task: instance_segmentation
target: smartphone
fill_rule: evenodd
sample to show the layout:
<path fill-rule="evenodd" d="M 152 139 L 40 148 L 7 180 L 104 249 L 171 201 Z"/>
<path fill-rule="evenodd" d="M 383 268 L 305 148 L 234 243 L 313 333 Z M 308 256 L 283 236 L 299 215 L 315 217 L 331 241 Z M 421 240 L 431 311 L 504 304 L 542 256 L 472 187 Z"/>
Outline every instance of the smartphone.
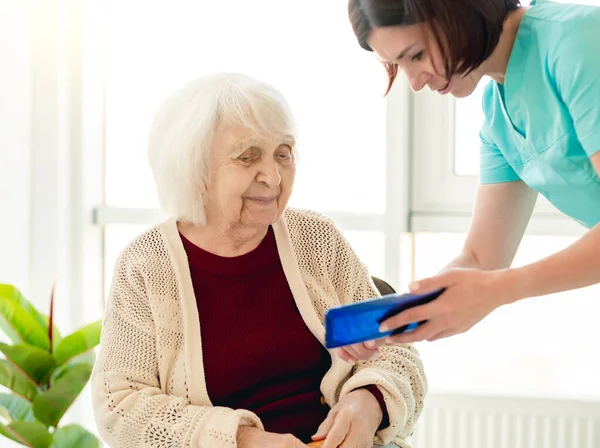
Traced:
<path fill-rule="evenodd" d="M 434 300 L 444 292 L 445 288 L 441 288 L 424 294 L 391 294 L 376 298 L 332 308 L 327 311 L 325 316 L 326 348 L 330 349 L 381 338 L 389 336 L 412 331 L 422 325 L 425 321 L 417 322 L 383 333 L 379 331 L 380 324 L 389 318 L 407 309 L 428 303 Z"/>

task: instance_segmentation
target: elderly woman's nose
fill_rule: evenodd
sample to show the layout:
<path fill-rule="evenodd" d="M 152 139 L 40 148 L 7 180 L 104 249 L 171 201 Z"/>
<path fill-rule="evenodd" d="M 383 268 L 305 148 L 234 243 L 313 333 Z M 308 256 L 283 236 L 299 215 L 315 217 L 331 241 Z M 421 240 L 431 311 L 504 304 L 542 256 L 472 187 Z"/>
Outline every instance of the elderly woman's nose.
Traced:
<path fill-rule="evenodd" d="M 257 177 L 259 181 L 271 187 L 276 187 L 281 183 L 281 179 L 280 166 L 275 161 L 263 162 Z"/>

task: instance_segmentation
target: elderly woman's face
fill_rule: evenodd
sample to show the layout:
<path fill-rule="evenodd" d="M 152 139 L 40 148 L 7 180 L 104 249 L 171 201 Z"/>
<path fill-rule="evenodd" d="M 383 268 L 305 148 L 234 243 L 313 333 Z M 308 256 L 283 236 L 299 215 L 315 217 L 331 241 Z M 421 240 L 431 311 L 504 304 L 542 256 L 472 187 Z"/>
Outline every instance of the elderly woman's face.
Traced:
<path fill-rule="evenodd" d="M 295 175 L 295 165 L 292 149 L 294 143 L 292 138 L 273 136 L 269 137 L 259 136 L 239 125 L 224 124 L 219 127 L 214 140 L 210 182 L 207 188 L 205 207 L 208 222 L 223 222 L 230 227 L 251 227 L 258 228 L 267 227 L 278 219 L 285 209 L 292 191 Z"/>

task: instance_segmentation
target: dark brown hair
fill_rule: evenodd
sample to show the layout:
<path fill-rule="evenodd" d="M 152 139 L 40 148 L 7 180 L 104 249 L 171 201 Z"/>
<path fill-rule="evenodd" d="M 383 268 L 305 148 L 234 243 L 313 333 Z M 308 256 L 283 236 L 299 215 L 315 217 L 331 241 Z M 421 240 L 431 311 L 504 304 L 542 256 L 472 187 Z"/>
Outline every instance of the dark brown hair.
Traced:
<path fill-rule="evenodd" d="M 498 43 L 505 19 L 510 12 L 518 8 L 521 0 L 349 0 L 348 7 L 349 17 L 355 34 L 361 47 L 369 51 L 373 51 L 368 45 L 367 40 L 373 28 L 420 24 L 426 24 L 432 32 L 443 56 L 445 74 L 448 79 L 455 74 L 467 74 L 478 66 L 491 55 Z M 386 62 L 384 65 L 389 75 L 388 94 L 398 73 L 398 64 Z"/>

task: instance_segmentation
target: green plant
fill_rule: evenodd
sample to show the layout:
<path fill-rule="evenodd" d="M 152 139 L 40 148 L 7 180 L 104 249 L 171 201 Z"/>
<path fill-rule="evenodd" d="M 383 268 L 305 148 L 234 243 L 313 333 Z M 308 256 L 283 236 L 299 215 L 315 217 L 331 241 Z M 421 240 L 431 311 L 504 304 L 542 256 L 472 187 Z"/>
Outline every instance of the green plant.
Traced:
<path fill-rule="evenodd" d="M 94 348 L 100 343 L 101 321 L 88 325 L 63 338 L 53 322 L 53 312 L 54 292 L 51 296 L 49 316 L 42 314 L 13 286 L 0 284 L 0 327 L 13 344 L 0 343 L 0 350 L 5 358 L 0 358 L 0 385 L 8 389 L 11 393 L 0 393 L 0 434 L 25 446 L 35 448 L 99 448 L 98 439 L 79 425 L 60 426 L 60 421 L 87 383 L 90 377 L 95 358 Z"/>

